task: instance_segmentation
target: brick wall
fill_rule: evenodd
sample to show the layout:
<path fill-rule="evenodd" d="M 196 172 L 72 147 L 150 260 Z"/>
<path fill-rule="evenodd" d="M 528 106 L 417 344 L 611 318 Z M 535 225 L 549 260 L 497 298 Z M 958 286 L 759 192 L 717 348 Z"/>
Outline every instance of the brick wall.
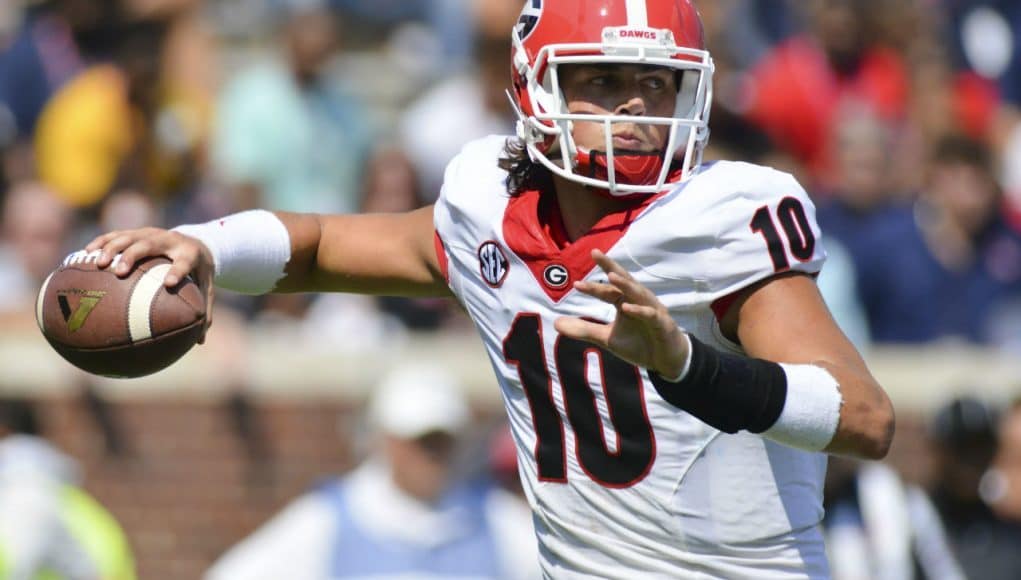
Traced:
<path fill-rule="evenodd" d="M 340 433 L 355 431 L 360 419 L 357 405 L 306 397 L 294 399 L 265 398 L 251 402 L 250 411 L 259 430 L 238 436 L 236 407 L 226 395 L 222 399 L 161 396 L 142 400 L 124 399 L 109 401 L 108 411 L 119 431 L 120 451 L 110 453 L 94 407 L 85 393 L 66 393 L 38 400 L 44 433 L 82 464 L 85 486 L 122 522 L 134 550 L 141 580 L 197 580 L 216 558 L 291 500 L 324 478 L 351 468 L 356 457 L 354 441 Z M 923 483 L 928 472 L 920 445 L 924 434 L 919 416 L 906 412 L 898 417 L 898 434 L 889 460 L 911 479 Z M 476 409 L 484 423 L 499 409 Z"/>
<path fill-rule="evenodd" d="M 120 520 L 134 549 L 139 577 L 146 580 L 186 580 L 200 578 L 204 570 L 227 548 L 246 535 L 289 501 L 324 477 L 350 468 L 353 460 L 352 444 L 338 435 L 338 420 L 342 425 L 356 422 L 355 408 L 335 401 L 309 400 L 262 400 L 251 405 L 266 441 L 263 451 L 244 444 L 235 428 L 236 422 L 228 400 L 182 399 L 123 400 L 110 402 L 108 409 L 119 431 L 120 452 L 111 454 L 85 395 L 69 394 L 38 400 L 43 430 L 58 446 L 82 463 L 85 487 Z M 249 433 L 247 441 L 259 441 Z"/>

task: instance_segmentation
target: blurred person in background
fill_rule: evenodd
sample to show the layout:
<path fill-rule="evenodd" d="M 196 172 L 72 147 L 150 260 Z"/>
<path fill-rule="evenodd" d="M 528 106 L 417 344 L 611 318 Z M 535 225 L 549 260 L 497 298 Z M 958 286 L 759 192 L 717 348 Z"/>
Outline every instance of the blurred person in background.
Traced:
<path fill-rule="evenodd" d="M 850 99 L 872 108 L 884 123 L 901 120 L 904 116 L 908 93 L 908 80 L 904 62 L 898 54 L 876 42 L 872 16 L 875 0 L 812 0 L 805 5 L 810 17 L 809 31 L 780 43 L 751 68 L 744 109 L 748 118 L 764 129 L 778 145 L 794 154 L 810 171 L 815 180 L 825 184 L 826 170 L 830 158 L 829 131 L 838 112 Z"/>
<path fill-rule="evenodd" d="M 940 408 L 931 422 L 930 433 L 935 461 L 931 494 L 955 554 L 968 578 L 987 580 L 1016 580 L 1021 569 L 1021 527 L 998 517 L 984 499 L 982 481 L 986 478 L 997 452 L 997 418 L 994 409 L 983 401 L 971 396 L 963 396 L 951 400 Z"/>
<path fill-rule="evenodd" d="M 0 149 L 4 171 L 13 182 L 35 179 L 37 175 L 31 141 L 38 119 L 45 105 L 60 88 L 94 59 L 109 53 L 110 23 L 116 19 L 118 0 L 50 0 L 36 3 L 4 2 L 4 10 L 11 19 L 4 24 L 15 28 L 3 30 L 0 40 Z"/>
<path fill-rule="evenodd" d="M 868 318 L 863 301 L 859 272 L 867 268 L 872 237 L 891 223 L 910 213 L 910 205 L 897 202 L 891 187 L 890 131 L 869 108 L 849 104 L 841 110 L 832 130 L 833 151 L 830 188 L 818 196 L 817 219 L 828 237 L 826 242 L 830 263 L 819 279 L 820 288 L 838 317 L 838 322 L 856 345 L 862 347 L 871 341 Z"/>
<path fill-rule="evenodd" d="M 927 168 L 932 147 L 946 137 L 960 132 L 962 123 L 956 112 L 958 107 L 953 84 L 953 72 L 948 64 L 945 49 L 933 44 L 923 44 L 912 54 L 910 75 L 912 88 L 908 110 L 908 122 L 897 127 L 897 131 L 886 130 L 890 137 L 887 151 L 889 171 L 887 178 L 893 193 L 903 196 L 912 195 L 924 188 Z"/>
<path fill-rule="evenodd" d="M 74 239 L 73 232 L 75 220 L 72 208 L 45 186 L 37 182 L 23 182 L 14 186 L 4 195 L 0 212 L 0 288 L 4 289 L 0 297 L 0 323 L 30 326 L 34 314 L 36 294 L 44 279 L 79 240 Z"/>
<path fill-rule="evenodd" d="M 164 18 L 121 20 L 116 28 L 117 38 L 112 58 L 99 61 L 74 77 L 46 105 L 36 130 L 35 149 L 40 178 L 70 203 L 84 210 L 97 210 L 110 193 L 131 189 L 142 191 L 162 205 L 186 189 L 196 180 L 193 156 L 194 142 L 179 136 L 171 137 L 168 118 L 162 114 L 166 110 L 184 106 L 170 98 L 162 73 L 162 58 L 168 25 Z"/>
<path fill-rule="evenodd" d="M 312 296 L 266 296 L 271 308 L 281 305 L 281 300 L 303 300 L 302 304 L 290 309 L 300 320 L 301 330 L 310 345 L 327 345 L 331 348 L 351 352 L 367 352 L 382 348 L 390 348 L 406 343 L 408 329 L 422 330 L 438 328 L 451 312 L 448 304 L 437 300 L 336 294 L 319 294 Z M 365 193 L 358 211 L 365 213 L 409 211 L 420 206 L 417 177 L 404 152 L 394 145 L 378 148 L 365 169 L 366 176 Z"/>
<path fill-rule="evenodd" d="M 40 179 L 69 203 L 82 209 L 94 208 L 116 187 L 122 165 L 131 152 L 134 142 L 133 110 L 125 77 L 122 70 L 108 61 L 88 68 L 71 80 L 49 100 L 40 118 L 35 134 L 34 145 L 37 168 Z"/>
<path fill-rule="evenodd" d="M 214 23 L 207 10 L 213 2 L 206 0 L 123 0 L 129 17 L 140 19 L 160 18 L 168 21 L 168 30 L 164 48 L 163 69 L 164 80 L 171 85 L 170 89 L 176 93 L 185 93 L 191 98 L 211 104 L 219 79 L 219 66 L 223 55 L 219 54 L 220 43 Z"/>
<path fill-rule="evenodd" d="M 77 227 L 80 220 L 73 207 L 48 187 L 38 182 L 24 181 L 12 186 L 0 200 L 0 289 L 0 329 L 13 336 L 22 331 L 36 332 L 35 312 L 37 294 L 44 280 L 62 260 L 70 248 L 76 247 L 81 241 Z M 107 451 L 115 454 L 124 448 L 117 424 L 101 394 L 96 391 L 88 375 L 75 372 L 74 386 L 88 400 L 92 419 L 96 421 Z M 129 225 L 137 226 L 152 223 L 138 207 L 131 209 L 130 205 L 151 207 L 149 200 L 138 195 L 132 200 L 127 199 L 105 206 L 109 211 L 100 217 L 105 226 Z"/>
<path fill-rule="evenodd" d="M 116 520 L 90 496 L 77 486 L 78 469 L 73 460 L 39 436 L 34 408 L 26 400 L 2 399 L 0 403 L 0 578 L 7 580 L 135 580 L 133 557 L 125 536 Z"/>
<path fill-rule="evenodd" d="M 513 130 L 515 119 L 509 107 L 506 92 L 508 85 L 507 54 L 511 47 L 506 32 L 517 20 L 521 4 L 515 0 L 493 0 L 473 2 L 476 34 L 473 53 L 475 66 L 464 73 L 444 79 L 411 104 L 401 118 L 398 139 L 420 181 L 418 191 L 429 193 L 422 203 L 433 203 L 443 181 L 443 170 L 466 143 L 487 135 L 508 133 Z"/>
<path fill-rule="evenodd" d="M 824 492 L 826 510 L 823 525 L 833 580 L 962 580 L 966 577 L 949 544 L 946 531 L 932 502 L 922 489 L 903 482 L 895 471 L 881 463 L 866 463 L 843 457 L 831 457 L 828 465 Z"/>
<path fill-rule="evenodd" d="M 435 201 L 442 185 L 445 167 L 467 143 L 486 135 L 508 133 L 513 130 L 515 119 L 507 101 L 507 54 L 511 46 L 505 32 L 517 22 L 521 4 L 515 0 L 492 1 L 473 1 L 468 8 L 472 15 L 476 35 L 473 44 L 474 67 L 441 81 L 411 103 L 399 121 L 397 148 L 384 155 L 385 162 L 370 165 L 370 184 L 363 210 L 409 211 Z M 448 301 L 381 296 L 377 301 L 383 311 L 394 315 L 410 328 L 418 330 L 434 330 L 450 322 L 452 310 Z"/>
<path fill-rule="evenodd" d="M 1015 399 L 1006 410 L 1000 422 L 998 434 L 998 449 L 993 462 L 993 467 L 982 481 L 983 498 L 987 500 L 993 510 L 1000 518 L 1017 526 L 1021 526 L 1021 399 Z"/>
<path fill-rule="evenodd" d="M 861 246 L 876 230 L 880 229 L 900 211 L 909 211 L 906 207 L 897 208 L 897 193 L 891 190 L 892 160 L 890 154 L 894 138 L 890 130 L 870 108 L 850 103 L 837 113 L 831 130 L 832 152 L 829 187 L 818 194 L 819 204 L 817 217 L 825 232 L 841 241 L 852 253 L 858 262 L 862 259 Z"/>
<path fill-rule="evenodd" d="M 51 0 L 26 6 L 19 26 L 7 42 L 0 41 L 0 109 L 6 109 L 14 120 L 17 140 L 30 139 L 39 116 L 48 100 L 67 82 L 94 60 L 109 56 L 114 35 L 112 27 L 119 19 L 119 0 Z M 4 2 L 5 10 L 21 3 Z"/>
<path fill-rule="evenodd" d="M 1001 211 L 1001 191 L 996 181 L 990 151 L 980 143 L 963 137 L 947 137 L 935 146 L 928 165 L 925 185 L 912 212 L 905 212 L 879 230 L 862 237 L 857 261 L 860 286 L 873 338 L 877 342 L 921 343 L 946 337 L 986 344 L 992 343 L 1003 332 L 997 329 L 998 318 L 1006 316 L 1003 307 L 1015 299 L 1021 291 L 1021 237 L 1005 225 Z"/>
<path fill-rule="evenodd" d="M 455 465 L 459 446 L 472 417 L 461 387 L 443 368 L 409 362 L 398 366 L 375 388 L 366 413 L 371 424 L 370 455 L 354 472 L 327 483 L 293 502 L 273 519 L 229 551 L 207 573 L 208 580 L 241 580 L 258 579 L 321 580 L 344 577 L 471 578 L 516 579 L 539 578 L 538 559 L 529 509 L 502 489 L 460 481 Z"/>
<path fill-rule="evenodd" d="M 160 209 L 151 197 L 132 189 L 113 192 L 106 198 L 101 206 L 97 217 L 98 227 L 102 229 L 125 226 L 132 227 L 143 227 L 153 224 L 160 223 Z"/>
<path fill-rule="evenodd" d="M 357 212 L 363 196 L 363 169 L 370 154 L 373 129 L 364 106 L 348 94 L 328 70 L 339 46 L 338 21 L 325 3 L 318 0 L 286 0 L 280 8 L 283 12 L 279 31 L 280 51 L 279 57 L 257 63 L 229 80 L 220 97 L 211 155 L 217 177 L 226 185 L 234 208 L 266 207 L 281 210 L 333 213 Z"/>
<path fill-rule="evenodd" d="M 124 0 L 128 18 L 138 21 L 161 22 L 157 48 L 138 43 L 127 52 L 155 53 L 149 60 L 141 60 L 136 67 L 149 71 L 156 87 L 152 107 L 145 114 L 143 135 L 139 142 L 138 164 L 141 173 L 135 181 L 146 184 L 142 190 L 133 182 L 121 191 L 137 194 L 144 191 L 158 211 L 154 223 L 167 223 L 185 219 L 218 215 L 232 206 L 213 190 L 208 167 L 208 146 L 214 118 L 214 107 L 221 57 L 218 43 L 202 16 L 205 0 Z"/>
<path fill-rule="evenodd" d="M 399 328 L 387 330 L 384 340 L 398 340 L 402 330 L 433 331 L 449 326 L 455 319 L 456 310 L 447 300 L 384 296 L 370 297 L 321 294 L 315 297 L 310 308 L 316 309 L 314 315 L 310 309 L 305 322 L 314 327 L 321 327 L 323 322 L 338 328 L 349 327 L 353 315 L 358 318 L 372 316 L 377 320 L 369 322 L 370 328 L 379 328 L 379 322 L 396 324 Z M 364 213 L 395 212 L 412 211 L 427 202 L 422 198 L 423 184 L 419 172 L 407 155 L 414 150 L 405 143 L 401 146 L 388 146 L 379 148 L 366 168 L 365 196 L 359 210 Z M 425 139 L 415 138 L 423 146 L 434 150 L 417 156 L 443 155 L 444 147 L 438 143 L 447 140 L 459 150 L 462 145 L 446 127 L 438 126 Z M 473 100 L 455 101 L 459 107 L 471 109 Z M 352 314 L 351 304 L 363 310 L 362 314 Z M 425 144 L 429 140 L 437 141 L 432 145 Z M 368 321 L 362 320 L 359 326 Z M 456 150 L 449 154 L 456 155 Z"/>
<path fill-rule="evenodd" d="M 420 179 L 416 169 L 409 161 L 405 147 L 394 145 L 381 147 L 366 166 L 366 178 L 365 195 L 361 201 L 359 211 L 365 213 L 409 211 L 422 206 L 424 202 L 421 191 Z"/>

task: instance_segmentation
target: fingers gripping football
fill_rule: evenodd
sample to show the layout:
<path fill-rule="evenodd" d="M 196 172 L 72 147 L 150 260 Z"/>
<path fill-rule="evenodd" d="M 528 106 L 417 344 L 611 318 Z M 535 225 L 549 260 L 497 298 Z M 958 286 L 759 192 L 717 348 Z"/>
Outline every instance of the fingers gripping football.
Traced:
<path fill-rule="evenodd" d="M 574 285 L 577 290 L 615 306 L 617 314 L 612 322 L 605 324 L 574 317 L 562 317 L 555 322 L 556 330 L 566 336 L 594 343 L 633 363 L 669 377 L 678 376 L 686 363 L 688 356 L 688 344 L 683 332 L 677 325 L 665 307 L 650 290 L 638 282 L 619 264 L 596 249 L 592 254 L 596 263 L 607 275 L 607 282 L 580 281 Z"/>
<path fill-rule="evenodd" d="M 115 231 L 98 236 L 85 247 L 86 252 L 101 251 L 96 266 L 103 268 L 110 266 L 115 260 L 114 273 L 121 277 L 127 276 L 138 262 L 148 257 L 165 256 L 171 260 L 171 266 L 164 280 L 164 286 L 170 288 L 176 286 L 187 274 L 192 274 L 206 298 L 206 310 L 205 324 L 207 330 L 212 321 L 211 310 L 213 299 L 213 289 L 212 278 L 214 270 L 211 255 L 202 243 L 195 239 L 177 232 L 156 228 L 142 228 L 133 230 Z"/>

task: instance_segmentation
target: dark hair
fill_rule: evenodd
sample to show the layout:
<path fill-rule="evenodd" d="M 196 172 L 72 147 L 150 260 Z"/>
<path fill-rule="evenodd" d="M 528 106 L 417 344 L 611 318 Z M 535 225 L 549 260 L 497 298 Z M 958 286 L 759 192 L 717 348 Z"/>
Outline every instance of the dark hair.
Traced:
<path fill-rule="evenodd" d="M 28 399 L 4 397 L 0 399 L 0 428 L 4 428 L 14 433 L 30 435 L 38 435 L 40 432 L 36 409 L 34 403 Z"/>
<path fill-rule="evenodd" d="M 992 175 L 994 171 L 992 154 L 986 145 L 976 140 L 960 135 L 948 135 L 939 140 L 934 146 L 932 154 L 932 162 L 937 165 L 961 164 L 976 168 L 987 174 Z"/>
<path fill-rule="evenodd" d="M 936 413 L 930 425 L 929 433 L 932 439 L 942 446 L 953 451 L 974 453 L 976 448 L 985 450 L 991 460 L 992 451 L 996 448 L 998 416 L 996 409 L 981 399 L 971 396 L 959 396 L 944 404 Z"/>
<path fill-rule="evenodd" d="M 504 156 L 499 159 L 498 166 L 508 172 L 506 183 L 508 192 L 512 197 L 517 196 L 525 191 L 537 189 L 542 190 L 551 188 L 553 183 L 551 172 L 531 159 L 525 145 L 519 138 L 508 138 L 504 147 Z"/>

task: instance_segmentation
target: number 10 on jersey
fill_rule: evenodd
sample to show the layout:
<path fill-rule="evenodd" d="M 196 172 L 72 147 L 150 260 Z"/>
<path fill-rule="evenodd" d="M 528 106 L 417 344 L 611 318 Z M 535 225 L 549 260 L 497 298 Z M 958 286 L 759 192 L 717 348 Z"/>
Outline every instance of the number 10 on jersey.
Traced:
<path fill-rule="evenodd" d="M 792 256 L 803 263 L 810 260 L 814 253 L 816 240 L 802 203 L 794 197 L 786 197 L 778 205 L 776 214 L 787 242 L 786 247 L 776 226 L 768 206 L 762 206 L 755 213 L 750 223 L 752 231 L 761 234 L 766 242 L 769 254 L 776 272 L 786 271 L 791 267 L 787 255 L 787 247 Z"/>
<path fill-rule="evenodd" d="M 538 314 L 523 313 L 518 315 L 504 340 L 503 349 L 506 361 L 516 367 L 531 410 L 537 441 L 535 451 L 538 475 L 540 481 L 567 482 L 567 467 L 565 418 L 557 408 L 554 397 L 557 386 L 562 393 L 566 421 L 574 435 L 578 464 L 588 477 L 604 486 L 618 488 L 629 487 L 641 481 L 651 468 L 655 457 L 655 439 L 645 406 L 642 370 L 607 351 L 589 343 L 557 335 L 551 356 L 547 356 L 543 339 L 542 320 Z M 601 387 L 616 443 L 612 451 L 608 445 L 598 407 L 595 389 Z M 589 383 L 590 366 L 597 363 L 601 386 Z"/>

